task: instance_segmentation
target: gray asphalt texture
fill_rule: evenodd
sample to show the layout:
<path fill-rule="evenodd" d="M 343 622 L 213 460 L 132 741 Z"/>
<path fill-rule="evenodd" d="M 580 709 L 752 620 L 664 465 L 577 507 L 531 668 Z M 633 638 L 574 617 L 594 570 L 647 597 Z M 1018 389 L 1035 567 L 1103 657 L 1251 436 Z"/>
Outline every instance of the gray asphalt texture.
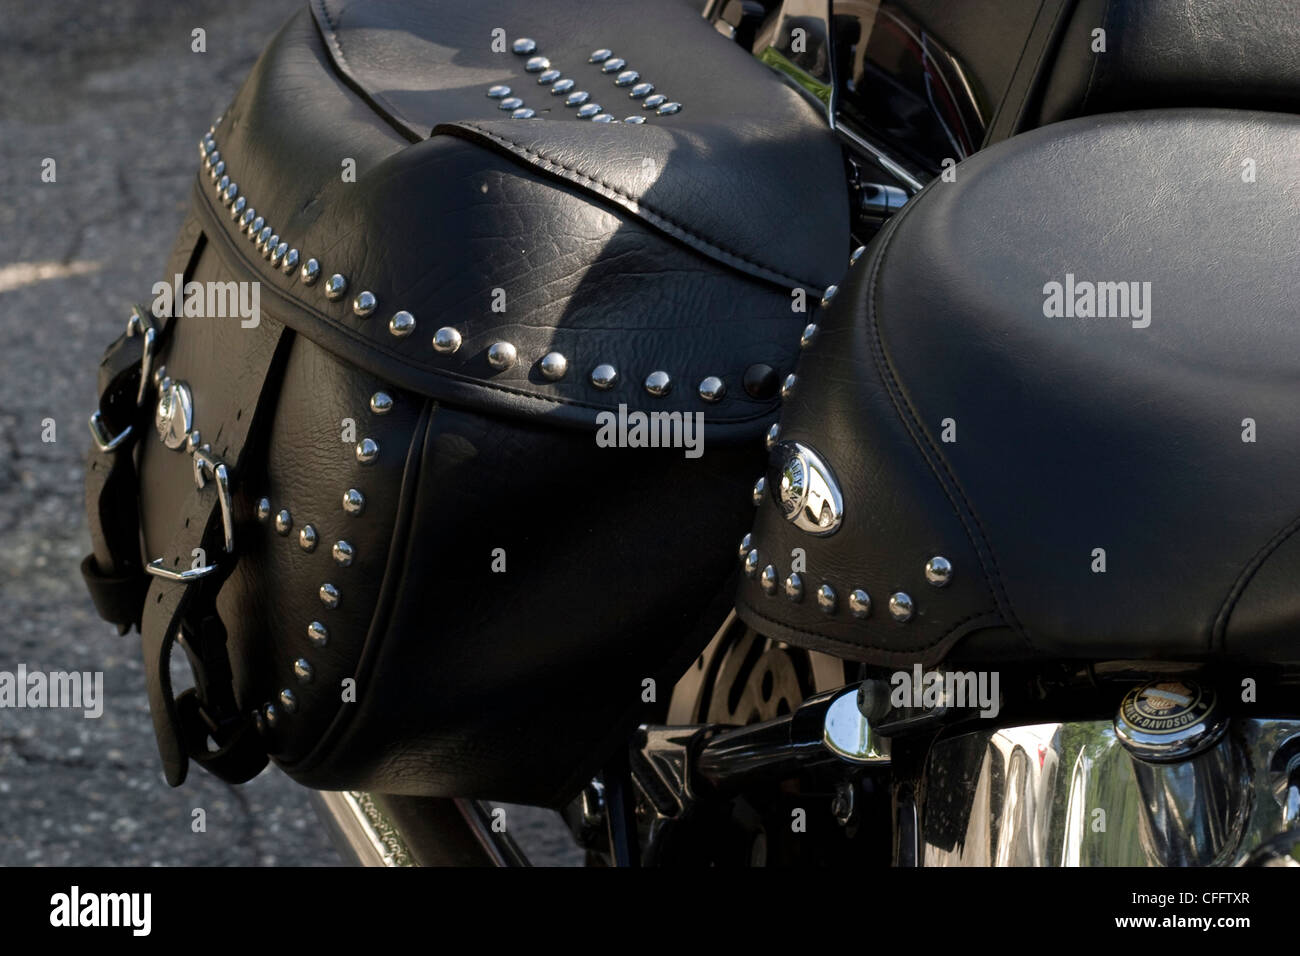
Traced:
<path fill-rule="evenodd" d="M 0 0 L 0 410 L 0 671 L 103 671 L 105 708 L 97 720 L 73 710 L 0 708 L 0 865 L 335 865 L 341 862 L 309 805 L 306 791 L 272 768 L 242 787 L 231 787 L 196 769 L 182 788 L 173 790 L 162 781 L 146 699 L 137 635 L 122 636 L 98 618 L 81 582 L 78 565 L 90 548 L 83 517 L 82 468 L 88 441 L 86 418 L 97 402 L 95 370 L 102 350 L 123 328 L 130 303 L 146 300 L 179 228 L 197 161 L 196 141 L 230 101 L 264 44 L 303 0 L 58 0 Z M 557 836 L 553 813 L 514 807 L 509 817 L 515 838 L 541 863 L 573 863 L 578 856 Z M 191 30 L 205 29 L 207 53 L 191 52 Z M 55 159 L 57 182 L 41 182 L 42 161 Z M 37 278 L 29 267 L 43 262 L 55 277 Z M 193 832 L 194 809 L 206 817 L 205 832 Z M 55 441 L 41 440 L 51 418 Z"/>

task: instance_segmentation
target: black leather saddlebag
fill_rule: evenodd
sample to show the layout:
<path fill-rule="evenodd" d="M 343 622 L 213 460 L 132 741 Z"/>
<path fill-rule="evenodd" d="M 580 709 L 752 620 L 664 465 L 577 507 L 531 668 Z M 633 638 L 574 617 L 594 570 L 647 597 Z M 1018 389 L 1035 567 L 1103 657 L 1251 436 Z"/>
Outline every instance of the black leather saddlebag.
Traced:
<path fill-rule="evenodd" d="M 101 613 L 121 626 L 141 625 L 153 715 L 169 780 L 179 784 L 191 759 L 234 781 L 257 773 L 269 755 L 292 777 L 312 787 L 557 802 L 575 790 L 631 722 L 646 714 L 649 678 L 661 697 L 727 605 L 736 543 L 752 518 L 751 483 L 806 321 L 791 302 L 814 301 L 841 273 L 850 242 L 841 152 L 812 107 L 683 3 L 351 3 L 317 0 L 282 28 L 227 111 L 203 137 L 190 212 L 159 286 L 105 359 L 87 489 L 95 551 L 83 568 Z M 171 687 L 167 661 L 176 642 L 190 655 L 198 686 L 181 694 Z"/>

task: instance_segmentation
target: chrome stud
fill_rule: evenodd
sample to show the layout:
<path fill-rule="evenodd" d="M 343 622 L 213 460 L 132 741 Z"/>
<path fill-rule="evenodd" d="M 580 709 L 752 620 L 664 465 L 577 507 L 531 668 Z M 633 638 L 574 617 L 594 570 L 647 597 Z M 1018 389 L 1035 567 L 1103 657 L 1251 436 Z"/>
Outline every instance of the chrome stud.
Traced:
<path fill-rule="evenodd" d="M 242 215 L 239 221 L 239 228 L 244 231 L 249 227 L 256 217 L 256 211 L 254 207 L 249 206 Z"/>
<path fill-rule="evenodd" d="M 522 107 L 511 112 L 511 119 L 529 119 L 534 118 L 536 114 L 534 110 L 526 107 Z"/>
<path fill-rule="evenodd" d="M 803 583 L 800 573 L 793 572 L 785 579 L 784 586 L 785 593 L 788 599 L 796 603 L 802 601 L 803 595 Z"/>
<path fill-rule="evenodd" d="M 279 696 L 279 700 L 286 713 L 292 714 L 296 712 L 298 708 L 298 701 L 296 696 L 292 690 L 285 688 L 280 691 Z"/>
<path fill-rule="evenodd" d="M 314 676 L 314 672 L 311 663 L 304 658 L 298 658 L 293 664 L 294 673 L 300 683 L 306 684 L 311 682 Z"/>
<path fill-rule="evenodd" d="M 290 248 L 285 255 L 281 267 L 282 271 L 287 274 L 292 274 L 298 264 L 300 256 L 297 248 Z"/>
<path fill-rule="evenodd" d="M 586 103 L 578 109 L 577 114 L 580 118 L 590 118 L 601 113 L 602 108 L 599 104 L 593 103 Z"/>
<path fill-rule="evenodd" d="M 504 85 L 492 85 L 487 92 L 487 97 L 495 99 L 503 99 L 511 94 L 511 87 Z"/>
<path fill-rule="evenodd" d="M 856 589 L 850 593 L 849 604 L 850 611 L 853 617 L 860 619 L 868 617 L 871 610 L 871 600 L 867 592 L 862 589 Z"/>
<path fill-rule="evenodd" d="M 267 703 L 263 710 L 265 723 L 272 728 L 277 725 L 279 720 L 279 709 L 273 704 Z"/>
<path fill-rule="evenodd" d="M 549 59 L 543 56 L 534 56 L 527 60 L 525 64 L 525 71 L 532 73 L 539 73 L 548 70 L 551 66 Z"/>
<path fill-rule="evenodd" d="M 565 105 L 569 107 L 581 106 L 590 98 L 590 94 L 586 91 L 579 91 L 571 92 L 565 99 Z"/>
<path fill-rule="evenodd" d="M 802 349 L 808 348 L 814 340 L 819 330 L 818 325 L 814 323 L 808 323 L 805 327 L 801 336 L 800 345 Z"/>
<path fill-rule="evenodd" d="M 914 609 L 913 602 L 909 595 L 903 592 L 896 592 L 890 596 L 888 604 L 890 616 L 899 623 L 909 621 L 913 615 Z"/>
<path fill-rule="evenodd" d="M 789 398 L 796 384 L 797 379 L 795 374 L 792 373 L 787 375 L 782 384 L 781 389 L 781 397 L 785 399 Z"/>
<path fill-rule="evenodd" d="M 264 523 L 269 520 L 271 513 L 271 503 L 267 497 L 261 497 L 256 504 L 256 516 L 257 520 Z"/>
<path fill-rule="evenodd" d="M 769 451 L 773 448 L 779 439 L 781 430 L 779 423 L 774 423 L 768 429 L 765 436 L 765 446 Z"/>
<path fill-rule="evenodd" d="M 866 251 L 866 246 L 864 245 L 856 248 L 852 253 L 849 260 L 850 267 L 856 265 Z"/>
<path fill-rule="evenodd" d="M 770 596 L 775 594 L 778 586 L 778 576 L 775 568 L 771 565 L 767 565 L 763 570 L 760 577 L 760 584 L 764 592 Z"/>
<path fill-rule="evenodd" d="M 394 314 L 390 320 L 389 325 L 389 330 L 391 334 L 397 337 L 404 337 L 410 334 L 415 328 L 415 320 L 413 316 L 410 312 L 403 310 Z"/>
<path fill-rule="evenodd" d="M 552 84 L 561 78 L 562 74 L 560 70 L 548 69 L 539 74 L 536 82 L 540 85 L 547 85 Z"/>
<path fill-rule="evenodd" d="M 280 241 L 272 252 L 271 259 L 273 266 L 279 267 L 284 257 L 288 251 L 288 244 Z"/>
<path fill-rule="evenodd" d="M 326 282 L 324 289 L 327 299 L 333 301 L 337 301 L 343 297 L 346 291 L 347 285 L 347 280 L 342 274 L 334 273 Z"/>
<path fill-rule="evenodd" d="M 756 577 L 761 559 L 758 550 L 754 549 L 749 552 L 745 559 L 744 566 L 744 571 L 747 577 L 752 579 Z"/>
<path fill-rule="evenodd" d="M 609 59 L 612 55 L 612 51 L 608 49 L 603 48 L 595 51 L 590 55 L 589 60 L 590 63 L 601 63 Z"/>
<path fill-rule="evenodd" d="M 826 288 L 823 296 L 820 301 L 820 306 L 824 308 L 828 307 L 835 297 L 838 291 L 838 285 L 832 284 Z"/>
<path fill-rule="evenodd" d="M 339 590 L 333 585 L 329 583 L 323 583 L 319 589 L 319 596 L 322 604 L 329 609 L 336 609 L 339 605 L 341 596 Z"/>
<path fill-rule="evenodd" d="M 230 210 L 231 218 L 237 221 L 247 206 L 247 199 L 243 196 L 239 196 L 232 205 Z"/>
<path fill-rule="evenodd" d="M 218 182 L 223 176 L 227 167 L 223 159 L 213 165 L 210 170 L 210 178 Z"/>
<path fill-rule="evenodd" d="M 291 532 L 293 522 L 291 514 L 287 509 L 282 509 L 275 515 L 274 525 L 276 532 L 282 536 L 286 536 Z"/>
<path fill-rule="evenodd" d="M 303 526 L 299 533 L 299 543 L 302 550 L 309 553 L 314 551 L 318 542 L 318 536 L 316 530 L 313 525 L 309 524 Z"/>
<path fill-rule="evenodd" d="M 630 87 L 637 83 L 640 77 L 638 72 L 634 70 L 624 70 L 618 74 L 614 81 L 616 86 L 621 87 Z"/>
<path fill-rule="evenodd" d="M 937 588 L 946 587 L 950 582 L 953 571 L 952 564 L 943 556 L 934 556 L 925 564 L 925 577 L 928 583 Z"/>
<path fill-rule="evenodd" d="M 612 73 L 616 73 L 624 69 L 626 62 L 623 58 L 612 57 L 605 60 L 601 63 L 601 71 L 607 74 Z"/>
<path fill-rule="evenodd" d="M 747 533 L 742 539 L 739 548 L 739 556 L 742 560 L 746 557 L 752 546 L 752 533 Z"/>
<path fill-rule="evenodd" d="M 260 250 L 265 248 L 273 233 L 272 227 L 268 225 L 263 227 L 255 239 L 255 246 Z"/>
<path fill-rule="evenodd" d="M 633 86 L 629 94 L 631 98 L 642 99 L 653 93 L 655 88 L 653 84 L 648 82 L 642 82 Z"/>
<path fill-rule="evenodd" d="M 671 390 L 671 379 L 667 372 L 659 370 L 649 374 L 644 383 L 645 390 L 654 397 L 663 397 L 669 394 Z"/>
<path fill-rule="evenodd" d="M 515 95 L 501 100 L 498 105 L 498 108 L 503 111 L 512 111 L 523 107 L 523 100 Z"/>
<path fill-rule="evenodd" d="M 606 391 L 614 387 L 618 378 L 618 371 L 610 364 L 600 364 L 592 370 L 590 378 L 592 385 L 599 390 Z"/>
<path fill-rule="evenodd" d="M 542 376 L 549 381 L 557 381 L 564 377 L 567 371 L 567 360 L 563 354 L 553 351 L 545 355 L 539 362 L 539 370 Z"/>
<path fill-rule="evenodd" d="M 618 122 L 612 114 L 606 113 L 601 113 L 591 118 L 593 122 L 603 124 L 617 123 Z"/>
<path fill-rule="evenodd" d="M 826 614 L 831 614 L 835 613 L 837 605 L 837 595 L 833 588 L 827 584 L 823 584 L 818 588 L 817 595 L 817 600 L 819 608 Z"/>
<path fill-rule="evenodd" d="M 352 545 L 345 540 L 340 540 L 333 545 L 332 552 L 332 556 L 335 562 L 341 567 L 348 567 L 353 563 L 354 557 L 354 549 Z"/>
<path fill-rule="evenodd" d="M 275 250 L 280 244 L 280 238 L 277 233 L 270 236 L 270 237 L 262 248 L 263 257 L 269 260 L 273 260 Z"/>
<path fill-rule="evenodd" d="M 303 284 L 309 286 L 315 283 L 319 277 L 320 273 L 320 266 L 318 262 L 315 258 L 308 258 L 303 264 L 300 271 L 300 279 Z"/>
<path fill-rule="evenodd" d="M 381 415 L 387 414 L 393 408 L 393 400 L 389 394 L 383 391 L 378 391 L 371 396 L 369 403 L 369 407 L 374 414 Z"/>
<path fill-rule="evenodd" d="M 328 639 L 328 631 L 325 625 L 317 621 L 313 621 L 308 626 L 307 631 L 308 639 L 314 646 L 323 647 L 327 645 Z"/>
<path fill-rule="evenodd" d="M 570 78 L 565 78 L 556 81 L 551 87 L 550 91 L 552 95 L 557 95 L 566 94 L 574 88 L 576 82 Z"/>
<path fill-rule="evenodd" d="M 353 488 L 347 490 L 344 494 L 342 500 L 342 507 L 345 512 L 352 515 L 359 515 L 363 512 L 365 504 L 365 499 L 363 495 L 359 490 Z"/>
<path fill-rule="evenodd" d="M 222 175 L 217 182 L 216 191 L 218 195 L 222 194 L 231 182 L 229 175 Z"/>
<path fill-rule="evenodd" d="M 661 116 L 672 115 L 681 111 L 682 105 L 677 102 L 666 102 L 656 108 L 656 113 Z"/>
<path fill-rule="evenodd" d="M 645 98 L 642 103 L 643 109 L 655 109 L 667 102 L 667 97 L 657 93 Z"/>
<path fill-rule="evenodd" d="M 519 55 L 528 55 L 534 53 L 537 48 L 537 44 L 532 38 L 519 38 L 513 41 L 512 46 L 513 52 Z"/>
<path fill-rule="evenodd" d="M 238 185 L 232 181 L 226 188 L 222 195 L 222 199 L 223 203 L 228 205 L 232 203 L 239 192 Z"/>
<path fill-rule="evenodd" d="M 255 241 L 265 224 L 265 218 L 259 215 L 252 220 L 247 229 L 247 237 Z"/>
<path fill-rule="evenodd" d="M 490 366 L 497 370 L 505 370 L 510 368 L 517 362 L 517 350 L 511 343 L 500 341 L 490 345 L 487 354 L 487 359 Z"/>
<path fill-rule="evenodd" d="M 372 439 L 367 437 L 362 439 L 355 447 L 355 456 L 357 461 L 362 464 L 371 464 L 377 459 L 379 452 L 379 445 Z"/>
<path fill-rule="evenodd" d="M 699 383 L 698 392 L 701 399 L 710 403 L 720 402 L 725 396 L 727 390 L 725 384 L 718 376 L 708 376 Z"/>
<path fill-rule="evenodd" d="M 375 310 L 377 306 L 377 299 L 371 291 L 362 291 L 354 298 L 353 311 L 356 316 L 363 318 L 369 317 Z M 334 276 L 326 286 L 326 295 L 332 298 L 337 296 L 331 296 L 331 289 L 334 285 Z M 346 285 L 345 279 L 339 290 L 340 296 Z"/>
<path fill-rule="evenodd" d="M 442 354 L 452 354 L 460 348 L 462 341 L 460 333 L 454 327 L 441 327 L 435 333 L 433 340 L 433 346 L 435 351 Z"/>
<path fill-rule="evenodd" d="M 760 477 L 754 484 L 751 495 L 753 503 L 755 507 L 759 506 L 762 502 L 764 494 L 766 490 L 766 481 L 765 477 Z"/>
<path fill-rule="evenodd" d="M 625 118 L 624 123 L 636 125 L 644 124 L 646 120 L 644 116 L 634 115 Z"/>

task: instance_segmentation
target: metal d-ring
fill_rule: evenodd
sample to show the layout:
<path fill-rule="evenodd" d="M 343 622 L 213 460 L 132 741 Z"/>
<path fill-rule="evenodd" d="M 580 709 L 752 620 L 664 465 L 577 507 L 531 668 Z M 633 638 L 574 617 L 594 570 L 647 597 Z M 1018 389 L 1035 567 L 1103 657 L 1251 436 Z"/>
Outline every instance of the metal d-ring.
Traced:
<path fill-rule="evenodd" d="M 167 580 L 188 583 L 206 576 L 217 569 L 217 565 L 213 564 L 204 565 L 198 568 L 192 568 L 177 572 L 167 568 L 163 564 L 163 559 L 159 558 L 148 563 L 145 569 L 149 574 Z"/>

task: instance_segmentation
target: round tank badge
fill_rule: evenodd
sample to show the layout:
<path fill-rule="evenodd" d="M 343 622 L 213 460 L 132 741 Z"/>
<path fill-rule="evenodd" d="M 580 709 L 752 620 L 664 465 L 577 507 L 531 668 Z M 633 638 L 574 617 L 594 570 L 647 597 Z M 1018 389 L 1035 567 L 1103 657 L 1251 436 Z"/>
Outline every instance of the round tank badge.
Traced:
<path fill-rule="evenodd" d="M 1115 719 L 1116 734 L 1136 757 L 1147 760 L 1180 759 L 1199 752 L 1215 743 L 1226 729 L 1227 717 L 1219 710 L 1214 690 L 1188 679 L 1162 679 L 1135 686 L 1124 698 Z"/>

